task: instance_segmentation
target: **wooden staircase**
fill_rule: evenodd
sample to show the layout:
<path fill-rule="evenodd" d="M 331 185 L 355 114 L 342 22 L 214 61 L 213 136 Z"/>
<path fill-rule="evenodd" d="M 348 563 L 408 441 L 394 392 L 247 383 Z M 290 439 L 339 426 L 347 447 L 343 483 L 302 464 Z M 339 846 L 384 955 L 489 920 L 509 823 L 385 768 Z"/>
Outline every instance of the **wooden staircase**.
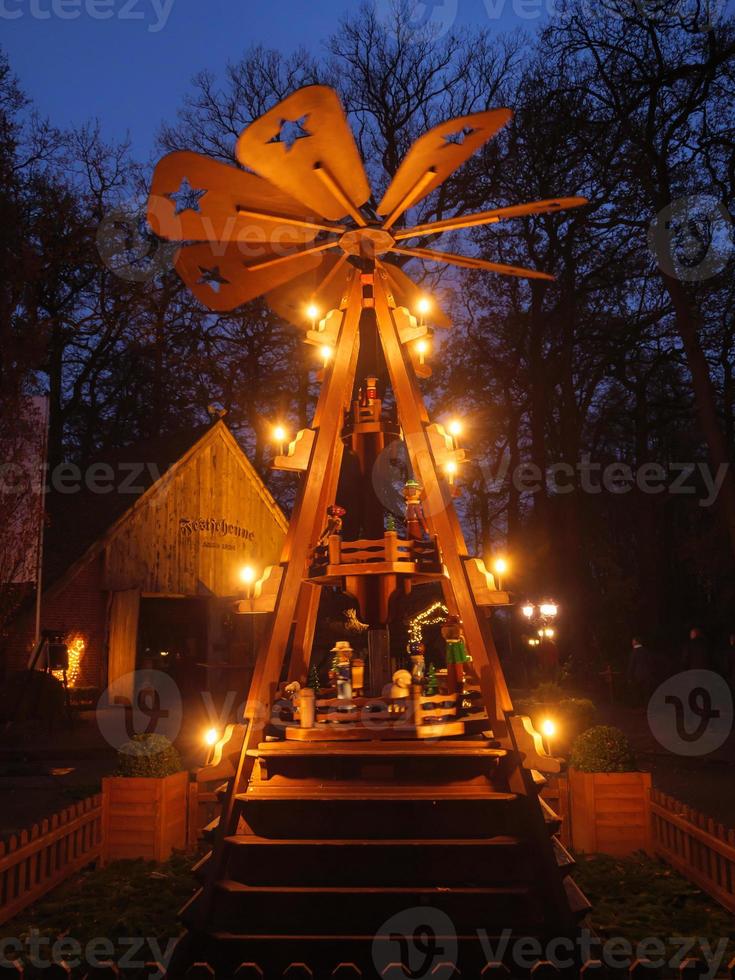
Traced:
<path fill-rule="evenodd" d="M 210 962 L 219 977 L 233 974 L 242 963 L 257 963 L 266 976 L 280 976 L 292 963 L 304 963 L 318 976 L 329 976 L 339 963 L 355 963 L 364 976 L 381 975 L 383 966 L 398 956 L 400 933 L 407 943 L 422 924 L 446 947 L 451 957 L 454 947 L 462 975 L 477 975 L 488 960 L 487 937 L 499 937 L 508 929 L 515 938 L 572 936 L 589 907 L 569 876 L 575 862 L 555 837 L 560 821 L 536 798 L 537 784 L 530 778 L 531 794 L 512 791 L 512 774 L 521 772 L 511 752 L 480 736 L 463 740 L 305 743 L 266 740 L 247 752 L 255 762 L 247 789 L 235 796 L 233 833 L 222 839 L 218 871 L 207 856 L 197 870 L 203 881 L 214 879 L 208 898 L 201 892 L 182 913 L 191 930 L 184 959 Z M 202 919 L 203 902 L 209 902 L 208 914 Z"/>

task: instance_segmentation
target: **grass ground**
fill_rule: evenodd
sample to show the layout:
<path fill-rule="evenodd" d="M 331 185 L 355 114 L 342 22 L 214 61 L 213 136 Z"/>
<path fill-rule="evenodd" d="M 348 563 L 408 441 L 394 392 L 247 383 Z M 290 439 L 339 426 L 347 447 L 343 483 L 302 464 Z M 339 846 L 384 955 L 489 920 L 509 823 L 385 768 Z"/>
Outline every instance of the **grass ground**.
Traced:
<path fill-rule="evenodd" d="M 592 926 L 603 938 L 622 937 L 635 944 L 650 938 L 662 940 L 667 947 L 666 960 L 683 949 L 681 940 L 693 940 L 692 948 L 684 955 L 700 956 L 708 952 L 702 947 L 701 938 L 713 949 L 723 940 L 722 964 L 726 965 L 735 955 L 735 921 L 734 916 L 664 862 L 641 854 L 623 860 L 601 855 L 589 858 L 579 858 L 574 877 L 593 906 Z"/>
<path fill-rule="evenodd" d="M 103 869 L 84 871 L 8 924 L 0 928 L 0 938 L 16 937 L 26 944 L 33 931 L 54 941 L 59 937 L 73 938 L 83 947 L 100 936 L 111 940 L 115 948 L 114 959 L 130 954 L 130 943 L 124 940 L 139 937 L 147 942 L 135 954 L 145 960 L 157 960 L 167 945 L 181 930 L 175 913 L 196 888 L 190 873 L 191 856 L 176 855 L 162 866 L 142 861 L 115 862 Z M 575 877 L 594 905 L 593 927 L 605 938 L 621 936 L 633 944 L 652 937 L 664 941 L 670 954 L 680 947 L 670 941 L 676 937 L 705 937 L 714 946 L 722 938 L 730 938 L 729 950 L 722 960 L 725 965 L 735 953 L 733 916 L 662 862 L 642 856 L 621 860 L 602 856 L 580 860 Z M 697 955 L 696 948 L 687 955 Z"/>
<path fill-rule="evenodd" d="M 196 885 L 190 871 L 193 862 L 192 855 L 177 855 L 164 864 L 142 861 L 118 861 L 99 869 L 89 869 L 78 874 L 13 920 L 0 927 L 0 940 L 11 937 L 19 939 L 26 952 L 34 933 L 53 942 L 62 937 L 75 941 L 85 950 L 91 942 L 101 939 L 111 941 L 115 952 L 95 953 L 99 959 L 111 958 L 117 962 L 125 955 L 146 962 L 160 959 L 169 942 L 182 932 L 176 913 L 195 890 Z M 133 949 L 131 940 L 135 940 L 137 948 Z"/>

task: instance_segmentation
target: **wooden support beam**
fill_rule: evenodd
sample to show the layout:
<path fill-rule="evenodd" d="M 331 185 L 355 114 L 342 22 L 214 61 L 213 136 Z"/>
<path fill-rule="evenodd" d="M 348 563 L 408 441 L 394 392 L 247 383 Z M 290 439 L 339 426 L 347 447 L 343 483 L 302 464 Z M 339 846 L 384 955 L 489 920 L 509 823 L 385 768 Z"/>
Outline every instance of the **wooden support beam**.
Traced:
<path fill-rule="evenodd" d="M 462 620 L 466 639 L 478 674 L 487 712 L 498 738 L 507 737 L 506 712 L 512 712 L 512 704 L 489 626 L 475 601 L 464 563 L 467 549 L 448 486 L 439 476 L 427 428 L 429 420 L 410 360 L 404 352 L 388 301 L 382 273 L 375 276 L 375 304 L 378 328 L 396 401 L 399 418 L 414 474 L 424 487 L 426 516 L 431 530 L 438 538 L 458 612 Z"/>
<path fill-rule="evenodd" d="M 246 733 L 235 776 L 229 785 L 217 832 L 211 869 L 196 911 L 197 920 L 203 923 L 208 919 L 223 866 L 226 837 L 234 832 L 236 795 L 243 782 L 249 780 L 254 760 L 246 753 L 262 741 L 282 666 L 306 569 L 309 552 L 318 534 L 317 527 L 323 516 L 320 507 L 323 501 L 325 481 L 331 477 L 335 449 L 339 445 L 345 400 L 350 398 L 354 382 L 359 340 L 359 324 L 362 311 L 362 283 L 356 278 L 351 288 L 334 358 L 327 369 L 313 423 L 316 433 L 310 461 L 289 526 L 282 552 L 283 573 L 270 634 L 257 659 L 245 710 Z"/>

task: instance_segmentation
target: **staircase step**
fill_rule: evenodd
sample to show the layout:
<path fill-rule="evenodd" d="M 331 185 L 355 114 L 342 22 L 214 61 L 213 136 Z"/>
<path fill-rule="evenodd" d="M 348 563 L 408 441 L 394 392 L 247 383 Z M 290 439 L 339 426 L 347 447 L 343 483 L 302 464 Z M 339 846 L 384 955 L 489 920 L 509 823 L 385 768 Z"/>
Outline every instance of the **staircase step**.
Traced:
<path fill-rule="evenodd" d="M 271 933 L 275 922 L 286 933 L 307 935 L 334 934 L 340 935 L 365 930 L 375 933 L 393 916 L 423 905 L 443 911 L 460 931 L 489 927 L 490 923 L 502 921 L 507 928 L 539 929 L 544 923 L 543 905 L 534 891 L 527 887 L 434 887 L 418 886 L 380 887 L 307 887 L 301 886 L 253 887 L 229 880 L 218 882 L 215 904 L 216 921 L 222 929 L 236 929 L 245 926 L 250 933 Z"/>
<path fill-rule="evenodd" d="M 307 800 L 329 802 L 343 800 L 381 801 L 386 800 L 438 800 L 477 799 L 510 802 L 517 798 L 515 794 L 494 791 L 488 783 L 484 785 L 468 782 L 433 785 L 398 783 L 373 783 L 356 780 L 339 782 L 304 782 L 289 779 L 290 786 L 280 782 L 272 785 L 270 781 L 249 784 L 245 794 L 237 794 L 237 799 L 264 801 L 290 799 L 302 801 Z"/>
<path fill-rule="evenodd" d="M 247 755 L 260 758 L 307 757 L 311 759 L 323 757 L 389 757 L 402 756 L 415 758 L 420 757 L 432 757 L 455 756 L 489 758 L 502 758 L 508 755 L 506 750 L 490 746 L 484 741 L 477 741 L 399 742 L 388 741 L 362 742 L 270 742 L 260 743 L 257 748 L 248 750 Z"/>
<path fill-rule="evenodd" d="M 193 876 L 197 878 L 197 880 L 202 881 L 206 878 L 209 869 L 211 865 L 213 851 L 209 851 L 199 859 L 193 866 L 191 870 Z"/>
<path fill-rule="evenodd" d="M 364 886 L 496 886 L 501 883 L 516 885 L 534 881 L 536 870 L 528 850 L 517 837 L 505 836 L 481 839 L 427 839 L 423 840 L 387 839 L 334 839 L 300 840 L 238 836 L 226 838 L 226 877 L 246 884 L 264 886 L 287 886 L 296 882 L 305 886 L 322 885 L 327 879 L 330 885 L 345 887 Z"/>
<path fill-rule="evenodd" d="M 464 837 L 474 839 L 516 834 L 524 819 L 524 806 L 535 805 L 535 800 L 522 799 L 511 793 L 497 793 L 490 790 L 465 794 L 458 789 L 443 787 L 427 787 L 425 792 L 415 792 L 413 787 L 389 785 L 379 792 L 368 786 L 341 792 L 329 791 L 325 786 L 311 792 L 277 789 L 269 793 L 265 782 L 251 793 L 240 795 L 237 800 L 240 833 L 251 833 L 264 837 L 303 839 L 340 838 L 411 838 L 424 839 Z"/>
<path fill-rule="evenodd" d="M 573 856 L 557 837 L 554 837 L 552 841 L 557 862 L 557 865 L 564 874 L 569 874 L 576 865 L 576 862 Z"/>

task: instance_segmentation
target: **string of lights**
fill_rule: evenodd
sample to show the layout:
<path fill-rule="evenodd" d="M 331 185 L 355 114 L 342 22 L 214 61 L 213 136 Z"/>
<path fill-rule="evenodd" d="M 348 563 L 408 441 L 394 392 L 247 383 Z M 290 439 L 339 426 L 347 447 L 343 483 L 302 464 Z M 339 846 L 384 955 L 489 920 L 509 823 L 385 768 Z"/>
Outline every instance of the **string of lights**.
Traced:
<path fill-rule="evenodd" d="M 408 638 L 410 643 L 421 643 L 423 639 L 423 626 L 435 625 L 444 621 L 449 612 L 447 607 L 440 601 L 436 601 L 424 610 L 408 621 Z"/>

